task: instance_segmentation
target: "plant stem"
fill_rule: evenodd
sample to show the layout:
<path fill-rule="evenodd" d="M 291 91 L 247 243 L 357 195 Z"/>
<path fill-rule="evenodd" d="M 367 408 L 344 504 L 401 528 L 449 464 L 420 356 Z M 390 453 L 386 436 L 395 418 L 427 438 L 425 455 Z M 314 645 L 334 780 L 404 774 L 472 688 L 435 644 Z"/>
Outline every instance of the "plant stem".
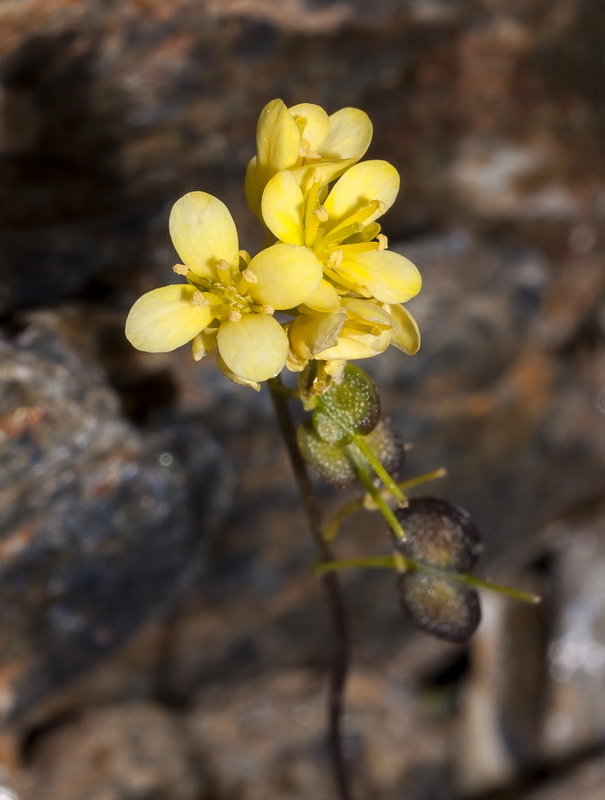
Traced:
<path fill-rule="evenodd" d="M 339 800 L 352 800 L 343 749 L 342 732 L 342 719 L 344 707 L 344 693 L 348 670 L 350 645 L 347 620 L 340 582 L 335 572 L 326 572 L 321 576 L 334 634 L 334 649 L 331 667 L 328 704 L 328 741 L 333 773 L 338 793 Z M 287 401 L 280 378 L 269 380 L 272 401 L 287 450 L 318 554 L 319 563 L 332 562 L 334 558 L 330 545 L 324 538 L 321 514 L 307 469 L 297 444 L 296 433 L 287 405 Z"/>

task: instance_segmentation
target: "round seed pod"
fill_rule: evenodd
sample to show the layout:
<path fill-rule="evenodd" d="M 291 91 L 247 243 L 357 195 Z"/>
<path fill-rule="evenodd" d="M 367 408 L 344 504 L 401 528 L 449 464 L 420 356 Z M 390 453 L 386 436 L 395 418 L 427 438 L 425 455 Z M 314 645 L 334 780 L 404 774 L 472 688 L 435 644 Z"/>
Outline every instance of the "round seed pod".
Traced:
<path fill-rule="evenodd" d="M 347 364 L 344 369 L 342 382 L 333 384 L 318 400 L 318 407 L 313 414 L 316 429 L 319 435 L 327 441 L 334 443 L 350 440 L 352 434 L 368 435 L 376 426 L 380 417 L 380 406 L 379 397 L 373 381 L 365 372 L 355 365 Z M 334 421 L 342 425 L 335 425 Z"/>
<path fill-rule="evenodd" d="M 312 420 L 308 419 L 297 428 L 297 439 L 299 448 L 304 458 L 319 475 L 323 479 L 332 485 L 341 488 L 351 485 L 356 479 L 356 474 L 352 462 L 341 445 L 324 441 L 315 430 Z"/>
<path fill-rule="evenodd" d="M 397 477 L 403 465 L 405 458 L 405 448 L 399 431 L 393 424 L 390 419 L 386 418 L 380 420 L 374 429 L 365 438 L 368 444 L 388 473 L 393 477 Z"/>
<path fill-rule="evenodd" d="M 454 580 L 443 576 L 414 572 L 398 575 L 398 587 L 402 606 L 411 619 L 414 625 L 426 633 L 451 643 L 463 643 L 469 640 L 476 630 L 481 620 L 481 611 L 479 597 L 477 591 Z"/>
<path fill-rule="evenodd" d="M 447 571 L 465 573 L 471 571 L 476 564 L 482 551 L 482 544 L 479 532 L 467 512 L 443 500 L 432 498 L 411 499 L 407 508 L 398 509 L 395 513 L 406 534 L 406 541 L 398 544 L 402 553 L 414 561 Z"/>

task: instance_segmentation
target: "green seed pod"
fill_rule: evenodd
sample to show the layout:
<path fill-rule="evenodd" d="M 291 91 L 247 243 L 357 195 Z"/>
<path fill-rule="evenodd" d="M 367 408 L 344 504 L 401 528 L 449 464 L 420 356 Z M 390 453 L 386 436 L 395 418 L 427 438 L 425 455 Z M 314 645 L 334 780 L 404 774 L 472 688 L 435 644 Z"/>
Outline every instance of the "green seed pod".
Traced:
<path fill-rule="evenodd" d="M 393 424 L 390 419 L 381 419 L 371 433 L 364 437 L 366 441 L 386 470 L 393 478 L 397 477 L 403 465 L 405 458 L 405 448 L 399 431 Z"/>
<path fill-rule="evenodd" d="M 481 620 L 481 611 L 478 593 L 473 589 L 446 577 L 416 572 L 398 575 L 398 587 L 403 608 L 417 627 L 427 633 L 445 641 L 453 643 L 463 643 L 469 640 L 476 630 Z"/>
<path fill-rule="evenodd" d="M 343 447 L 326 441 L 320 438 L 313 425 L 312 421 L 308 419 L 297 428 L 297 439 L 299 448 L 304 458 L 325 481 L 339 488 L 343 488 L 353 483 L 356 479 L 356 473 L 352 463 Z"/>
<path fill-rule="evenodd" d="M 375 428 L 380 417 L 380 405 L 378 393 L 372 379 L 357 366 L 347 364 L 344 370 L 342 382 L 333 384 L 318 400 L 318 406 L 314 413 L 315 428 L 320 436 L 330 442 L 343 442 L 349 440 L 353 434 L 367 435 Z"/>
<path fill-rule="evenodd" d="M 313 414 L 313 423 L 318 436 L 327 443 L 338 444 L 348 444 L 353 437 L 327 413 L 318 407 Z"/>
<path fill-rule="evenodd" d="M 414 561 L 447 571 L 466 573 L 473 569 L 482 551 L 482 546 L 480 534 L 467 512 L 445 501 L 434 498 L 420 498 L 410 500 L 408 507 L 395 511 L 396 515 L 406 533 L 406 541 L 399 545 L 401 552 Z"/>

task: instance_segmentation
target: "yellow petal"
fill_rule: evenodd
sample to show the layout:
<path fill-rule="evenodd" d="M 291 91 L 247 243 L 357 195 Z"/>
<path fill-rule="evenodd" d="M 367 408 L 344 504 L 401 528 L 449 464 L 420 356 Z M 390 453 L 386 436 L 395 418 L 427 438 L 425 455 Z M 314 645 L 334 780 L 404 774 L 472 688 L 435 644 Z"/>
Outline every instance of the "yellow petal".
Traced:
<path fill-rule="evenodd" d="M 323 141 L 319 149 L 320 154 L 325 158 L 334 159 L 344 159 L 353 158 L 357 161 L 364 155 L 368 148 L 371 140 L 373 131 L 372 124 L 366 113 L 358 109 L 348 107 L 339 110 L 329 117 L 330 126 L 328 134 Z"/>
<path fill-rule="evenodd" d="M 300 131 L 294 119 L 281 99 L 277 99 L 268 103 L 261 112 L 257 128 L 257 150 L 258 164 L 261 170 L 269 169 L 271 173 L 267 178 L 281 170 L 292 168 L 298 162 L 301 136 Z"/>
<path fill-rule="evenodd" d="M 320 185 L 323 187 L 340 177 L 347 169 L 355 164 L 356 159 L 346 159 L 330 160 L 323 159 L 316 161 L 311 161 L 307 164 L 296 168 L 291 171 L 304 193 L 308 191 L 313 181 L 317 179 L 318 173 Z"/>
<path fill-rule="evenodd" d="M 411 355 L 416 353 L 420 349 L 421 339 L 420 332 L 416 322 L 407 309 L 399 305 L 392 305 L 391 310 L 392 324 L 391 343 L 399 349 L 406 353 Z"/>
<path fill-rule="evenodd" d="M 314 357 L 316 353 L 336 345 L 346 319 L 346 312 L 341 312 L 333 314 L 302 314 L 295 318 L 289 327 L 289 336 L 292 349 L 296 355 L 303 359 L 309 359 Z"/>
<path fill-rule="evenodd" d="M 309 144 L 311 151 L 318 152 L 318 149 L 326 138 L 330 130 L 330 119 L 324 109 L 319 105 L 307 103 L 302 103 L 289 108 L 289 112 L 294 118 L 299 117 L 305 118 L 306 122 L 302 135 L 303 139 Z"/>
<path fill-rule="evenodd" d="M 330 217 L 330 222 L 327 230 L 366 205 L 373 200 L 380 200 L 388 209 L 393 203 L 399 190 L 400 181 L 398 172 L 392 165 L 385 161 L 367 161 L 353 165 L 336 183 L 326 199 L 324 205 Z M 386 209 L 382 209 L 367 218 L 365 224 L 369 223 L 380 216 Z"/>
<path fill-rule="evenodd" d="M 212 313 L 209 306 L 200 306 L 191 301 L 197 290 L 189 284 L 176 284 L 163 287 L 150 291 L 138 299 L 131 309 L 126 322 L 126 336 L 134 347 L 145 352 L 169 352 L 190 341 L 212 321 Z"/>
<path fill-rule="evenodd" d="M 216 363 L 223 375 L 236 384 L 245 386 L 259 392 L 261 387 L 259 382 L 247 380 L 236 375 L 228 368 L 218 353 L 216 359 Z"/>
<path fill-rule="evenodd" d="M 264 185 L 262 182 L 260 171 L 258 165 L 257 157 L 255 155 L 248 164 L 245 175 L 245 194 L 248 205 L 253 214 L 260 216 L 261 211 L 260 206 Z"/>
<path fill-rule="evenodd" d="M 289 171 L 280 171 L 267 184 L 263 193 L 261 205 L 262 217 L 266 225 L 279 241 L 297 245 L 304 244 L 303 217 L 304 196 L 294 176 Z"/>
<path fill-rule="evenodd" d="M 257 282 L 250 287 L 249 294 L 256 301 L 279 310 L 293 308 L 306 301 L 318 286 L 322 278 L 323 269 L 315 254 L 308 248 L 291 244 L 278 243 L 262 251 L 252 259 L 249 267 L 257 277 Z"/>
<path fill-rule="evenodd" d="M 302 313 L 306 313 L 307 308 L 312 311 L 327 313 L 332 313 L 338 311 L 341 305 L 340 296 L 332 285 L 327 280 L 322 279 L 319 285 L 306 300 L 303 306 L 299 309 Z"/>
<path fill-rule="evenodd" d="M 228 369 L 236 376 L 246 381 L 260 382 L 276 376 L 284 367 L 288 352 L 288 338 L 282 327 L 273 316 L 258 314 L 246 314 L 238 321 L 227 321 L 221 324 L 218 334 L 218 347 L 220 355 Z"/>
<path fill-rule="evenodd" d="M 368 293 L 381 302 L 390 303 L 400 303 L 405 302 L 416 295 L 420 291 L 422 283 L 421 275 L 415 265 L 404 256 L 389 250 L 373 250 L 368 252 L 357 254 L 354 259 L 344 258 L 335 270 L 343 284 L 360 293 Z"/>
<path fill-rule="evenodd" d="M 391 316 L 387 310 L 377 303 L 371 300 L 352 298 L 343 298 L 342 303 L 343 307 L 347 310 L 349 319 L 354 319 L 355 316 L 360 318 L 364 321 L 376 324 L 386 328 L 390 328 L 392 324 Z"/>
<path fill-rule="evenodd" d="M 212 279 L 216 277 L 216 263 L 220 258 L 235 268 L 239 263 L 239 252 L 237 231 L 232 217 L 226 206 L 218 199 L 204 192 L 191 192 L 178 200 L 174 205 L 170 214 L 169 225 L 170 234 L 175 248 L 184 264 L 198 276 Z"/>
<path fill-rule="evenodd" d="M 390 331 L 386 331 L 378 336 L 374 336 L 370 334 L 361 334 L 357 335 L 341 336 L 336 346 L 327 349 L 316 354 L 316 359 L 323 360 L 331 360 L 335 359 L 347 361 L 372 357 L 381 353 L 387 348 L 390 342 Z"/>
<path fill-rule="evenodd" d="M 218 328 L 208 328 L 197 335 L 192 342 L 192 355 L 195 361 L 199 361 L 207 355 L 215 350 L 217 346 L 217 338 Z"/>
<path fill-rule="evenodd" d="M 296 122 L 281 99 L 276 99 L 267 104 L 260 115 L 257 127 L 257 155 L 249 163 L 245 179 L 245 190 L 247 202 L 253 213 L 260 217 L 262 193 L 267 183 L 278 171 L 294 168 L 301 160 L 299 154 L 301 139 L 301 133 Z"/>

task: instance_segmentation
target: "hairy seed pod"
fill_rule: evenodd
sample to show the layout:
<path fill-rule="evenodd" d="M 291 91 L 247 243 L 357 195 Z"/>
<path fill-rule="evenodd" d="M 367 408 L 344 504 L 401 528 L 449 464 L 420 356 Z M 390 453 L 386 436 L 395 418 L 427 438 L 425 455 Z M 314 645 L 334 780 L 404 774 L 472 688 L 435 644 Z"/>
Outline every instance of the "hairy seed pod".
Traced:
<path fill-rule="evenodd" d="M 411 499 L 408 506 L 395 512 L 406 534 L 406 541 L 399 544 L 402 554 L 417 562 L 447 571 L 465 573 L 473 569 L 482 551 L 482 544 L 479 532 L 467 512 L 443 500 L 432 498 Z"/>
<path fill-rule="evenodd" d="M 469 640 L 476 630 L 481 620 L 481 609 L 477 591 L 454 580 L 444 576 L 415 572 L 398 575 L 398 587 L 402 606 L 410 617 L 414 625 L 426 633 L 451 643 L 463 643 Z"/>
<path fill-rule="evenodd" d="M 403 465 L 405 458 L 405 448 L 399 431 L 393 424 L 390 419 L 386 418 L 380 420 L 372 432 L 364 437 L 367 443 L 389 474 L 396 479 Z"/>
<path fill-rule="evenodd" d="M 344 370 L 342 382 L 333 384 L 318 400 L 318 406 L 314 413 L 315 426 L 319 435 L 326 440 L 334 443 L 350 440 L 352 434 L 368 435 L 376 426 L 380 417 L 380 405 L 378 393 L 372 379 L 357 366 L 348 363 Z"/>
<path fill-rule="evenodd" d="M 356 473 L 352 462 L 341 445 L 324 441 L 317 433 L 311 420 L 309 418 L 297 428 L 297 439 L 299 448 L 305 460 L 309 463 L 322 479 L 334 486 L 341 488 L 351 485 L 356 480 Z"/>

